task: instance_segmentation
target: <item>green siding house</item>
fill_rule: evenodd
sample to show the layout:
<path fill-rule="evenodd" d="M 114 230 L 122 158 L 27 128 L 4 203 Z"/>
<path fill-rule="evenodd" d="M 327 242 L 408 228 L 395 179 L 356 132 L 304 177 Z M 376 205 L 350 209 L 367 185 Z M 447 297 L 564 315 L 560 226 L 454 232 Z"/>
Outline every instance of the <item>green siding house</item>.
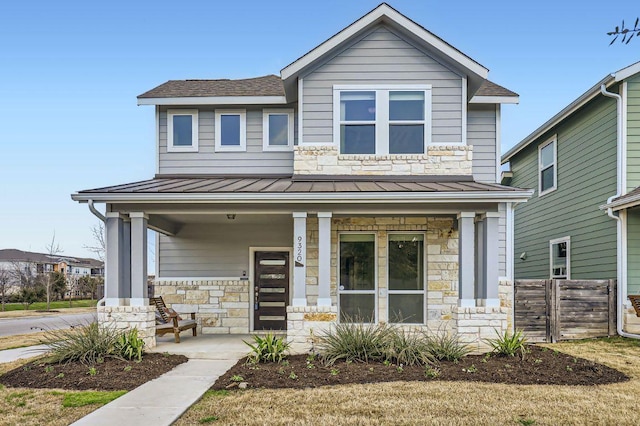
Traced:
<path fill-rule="evenodd" d="M 515 279 L 618 279 L 618 316 L 619 332 L 640 332 L 640 322 L 627 299 L 629 295 L 640 294 L 640 169 L 640 62 L 607 76 L 503 155 L 502 164 L 508 164 L 508 171 L 503 172 L 503 182 L 519 188 L 530 188 L 535 191 L 530 200 L 515 207 L 513 256 Z"/>

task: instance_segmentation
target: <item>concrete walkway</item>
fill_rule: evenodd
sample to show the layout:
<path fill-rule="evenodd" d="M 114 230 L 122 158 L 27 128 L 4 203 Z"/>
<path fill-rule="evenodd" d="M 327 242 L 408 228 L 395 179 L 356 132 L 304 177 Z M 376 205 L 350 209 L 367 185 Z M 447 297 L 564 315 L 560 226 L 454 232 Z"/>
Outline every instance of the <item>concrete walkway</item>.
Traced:
<path fill-rule="evenodd" d="M 135 389 L 77 421 L 72 425 L 82 425 L 99 426 L 103 425 L 134 426 L 152 425 L 157 426 L 170 425 L 174 422 L 210 388 L 219 376 L 223 374 L 241 358 L 247 354 L 249 349 L 241 340 L 249 340 L 251 336 L 230 336 L 226 335 L 216 336 L 182 336 L 182 343 L 178 344 L 173 343 L 173 338 L 158 338 L 158 346 L 149 352 L 183 354 L 191 358 L 188 362 L 180 365 L 166 374 Z"/>
<path fill-rule="evenodd" d="M 37 356 L 43 353 L 47 349 L 47 345 L 39 345 L 35 346 L 31 346 L 22 348 L 11 349 L 5 350 L 0 351 L 0 363 L 4 363 L 11 362 L 15 361 L 19 359 L 30 358 Z"/>

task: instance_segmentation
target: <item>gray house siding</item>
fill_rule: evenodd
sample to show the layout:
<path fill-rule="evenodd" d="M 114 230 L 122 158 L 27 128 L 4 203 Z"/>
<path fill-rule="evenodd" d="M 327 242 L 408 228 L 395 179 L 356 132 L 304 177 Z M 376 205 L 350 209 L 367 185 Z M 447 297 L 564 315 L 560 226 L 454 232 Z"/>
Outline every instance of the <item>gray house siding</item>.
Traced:
<path fill-rule="evenodd" d="M 474 180 L 479 182 L 496 183 L 496 178 L 497 157 L 496 148 L 496 105 L 473 105 L 469 105 L 467 120 L 467 144 L 473 146 L 473 172 Z"/>
<path fill-rule="evenodd" d="M 172 175 L 177 174 L 193 175 L 198 174 L 289 174 L 293 172 L 293 151 L 263 152 L 263 119 L 262 108 L 246 109 L 246 152 L 215 152 L 215 113 L 213 108 L 200 108 L 198 113 L 199 127 L 199 147 L 198 152 L 167 152 L 167 113 L 165 107 L 159 113 L 159 173 Z M 297 126 L 294 122 L 294 140 L 297 135 Z M 243 109 L 243 107 L 229 107 L 223 109 Z M 293 121 L 298 121 L 296 116 Z"/>
<path fill-rule="evenodd" d="M 626 190 L 630 191 L 639 186 L 640 186 L 640 75 L 636 75 L 628 80 L 627 87 L 627 186 Z"/>
<path fill-rule="evenodd" d="M 627 211 L 627 290 L 628 294 L 640 294 L 640 209 L 636 208 Z"/>
<path fill-rule="evenodd" d="M 511 159 L 512 186 L 535 189 L 535 193 L 529 201 L 516 207 L 515 217 L 514 266 L 516 279 L 541 279 L 550 277 L 549 254 L 549 241 L 567 236 L 571 237 L 570 250 L 570 271 L 572 279 L 603 279 L 616 277 L 616 224 L 599 208 L 616 190 L 616 105 L 614 100 L 600 96 Z M 540 197 L 538 195 L 538 146 L 549 138 L 557 133 L 557 190 Z M 520 259 L 520 255 L 526 252 L 526 260 Z"/>
<path fill-rule="evenodd" d="M 346 49 L 303 77 L 303 143 L 333 143 L 332 89 L 334 84 L 432 84 L 432 142 L 437 143 L 460 143 L 462 139 L 462 78 L 384 26 L 377 27 Z"/>
<path fill-rule="evenodd" d="M 244 270 L 249 277 L 249 247 L 291 247 L 293 239 L 293 228 L 292 219 L 287 217 L 287 220 L 272 218 L 269 222 L 269 226 L 261 224 L 188 224 L 174 237 L 160 235 L 159 244 L 159 277 L 163 278 L 180 277 L 196 278 L 201 277 L 241 277 Z"/>

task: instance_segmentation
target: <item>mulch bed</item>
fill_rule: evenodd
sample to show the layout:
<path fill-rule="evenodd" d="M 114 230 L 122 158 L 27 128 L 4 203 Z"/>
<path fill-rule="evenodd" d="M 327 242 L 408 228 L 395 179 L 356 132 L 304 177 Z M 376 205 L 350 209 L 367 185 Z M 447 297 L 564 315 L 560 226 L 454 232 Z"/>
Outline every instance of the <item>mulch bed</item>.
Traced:
<path fill-rule="evenodd" d="M 536 346 L 529 346 L 530 351 L 524 358 L 499 356 L 466 356 L 458 362 L 440 362 L 437 368 L 440 374 L 436 377 L 426 377 L 424 366 L 407 366 L 387 365 L 380 363 L 350 363 L 340 362 L 330 366 L 325 366 L 318 359 L 310 361 L 306 355 L 289 356 L 286 363 L 261 363 L 257 365 L 247 364 L 245 359 L 241 360 L 226 373 L 217 380 L 212 389 L 219 390 L 239 387 L 256 388 L 313 388 L 322 386 L 344 384 L 355 384 L 398 381 L 429 381 L 434 380 L 457 381 L 471 381 L 527 385 L 578 385 L 589 386 L 622 382 L 629 380 L 628 376 L 616 370 L 606 366 L 549 349 Z"/>
<path fill-rule="evenodd" d="M 173 369 L 178 365 L 188 361 L 188 358 L 182 355 L 168 355 L 156 353 L 149 353 L 144 355 L 141 362 L 119 360 L 112 358 L 107 358 L 101 363 L 95 364 L 95 374 L 91 371 L 91 367 L 77 362 L 62 364 L 49 364 L 39 360 L 23 365 L 0 376 L 0 383 L 8 387 L 51 388 L 73 390 L 131 390 Z"/>

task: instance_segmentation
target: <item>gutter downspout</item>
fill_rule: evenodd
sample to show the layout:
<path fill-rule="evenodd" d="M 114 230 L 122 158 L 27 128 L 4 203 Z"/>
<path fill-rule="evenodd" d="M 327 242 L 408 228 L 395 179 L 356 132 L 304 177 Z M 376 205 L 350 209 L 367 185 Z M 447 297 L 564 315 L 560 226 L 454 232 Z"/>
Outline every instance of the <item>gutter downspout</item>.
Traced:
<path fill-rule="evenodd" d="M 91 212 L 93 214 L 106 225 L 106 218 L 103 214 L 98 211 L 94 205 L 94 201 L 91 199 L 88 200 L 88 205 L 89 209 Z M 105 304 L 105 297 L 104 297 L 97 302 L 97 306 L 104 306 Z M 105 271 L 105 277 L 106 275 L 106 269 Z M 106 283 L 106 278 L 105 281 Z"/>
<path fill-rule="evenodd" d="M 617 235 L 617 319 L 616 324 L 618 334 L 623 337 L 640 339 L 640 335 L 625 332 L 623 329 L 624 288 L 626 288 L 625 278 L 626 260 L 626 244 L 623 244 L 623 227 L 622 218 L 613 214 L 613 210 L 610 206 L 607 210 L 607 215 L 616 221 Z M 612 200 L 622 195 L 624 190 L 623 181 L 625 170 L 623 166 L 624 152 L 627 146 L 623 142 L 624 123 L 623 110 L 623 100 L 621 95 L 612 92 L 608 92 L 604 83 L 600 88 L 602 95 L 615 99 L 617 104 L 617 193 L 607 199 L 607 204 L 611 204 Z"/>

